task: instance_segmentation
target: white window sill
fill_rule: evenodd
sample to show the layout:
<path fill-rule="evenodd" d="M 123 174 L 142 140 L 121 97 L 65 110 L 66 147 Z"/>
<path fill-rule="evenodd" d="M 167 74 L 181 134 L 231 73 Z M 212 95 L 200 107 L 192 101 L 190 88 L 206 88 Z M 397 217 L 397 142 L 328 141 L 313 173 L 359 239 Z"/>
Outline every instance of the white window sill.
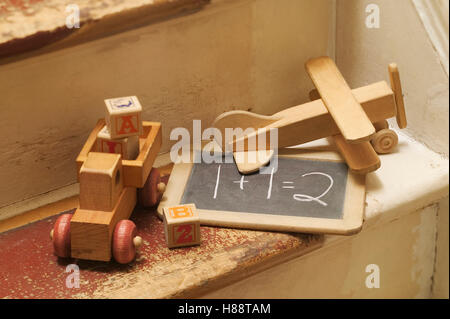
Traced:
<path fill-rule="evenodd" d="M 365 220 L 362 230 L 381 225 L 435 203 L 449 194 L 449 160 L 430 150 L 401 132 L 396 131 L 399 137 L 399 144 L 396 151 L 390 154 L 380 155 L 381 167 L 376 171 L 367 175 L 366 180 L 366 197 Z M 326 242 L 344 239 L 344 236 L 326 236 Z"/>

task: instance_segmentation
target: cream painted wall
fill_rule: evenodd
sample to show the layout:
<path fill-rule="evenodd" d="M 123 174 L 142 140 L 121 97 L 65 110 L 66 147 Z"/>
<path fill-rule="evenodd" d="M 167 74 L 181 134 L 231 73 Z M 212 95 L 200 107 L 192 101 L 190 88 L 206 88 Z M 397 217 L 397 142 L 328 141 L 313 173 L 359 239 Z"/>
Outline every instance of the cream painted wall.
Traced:
<path fill-rule="evenodd" d="M 437 206 L 433 205 L 376 227 L 364 229 L 357 235 L 346 237 L 342 237 L 337 240 L 325 243 L 324 247 L 298 258 L 274 267 L 239 282 L 202 296 L 204 298 L 427 298 L 431 297 L 431 285 L 433 273 L 435 246 L 434 242 Z M 370 264 L 375 264 L 379 266 L 380 288 L 367 288 L 365 283 L 368 275 L 365 268 Z"/>
<path fill-rule="evenodd" d="M 310 57 L 332 53 L 329 44 L 334 35 L 330 33 L 334 1 L 322 0 L 283 0 L 283 4 L 269 0 L 254 0 L 224 1 L 214 1 L 201 12 L 133 30 L 59 51 L 0 66 L 0 137 L 0 207 L 74 183 L 76 179 L 74 160 L 97 119 L 103 116 L 103 99 L 136 94 L 144 107 L 144 119 L 163 122 L 164 151 L 170 150 L 169 133 L 173 127 L 192 127 L 192 119 L 202 119 L 207 126 L 222 111 L 239 108 L 267 114 L 307 101 L 307 92 L 312 86 L 302 64 Z"/>
<path fill-rule="evenodd" d="M 403 89 L 408 121 L 407 133 L 411 136 L 425 144 L 431 149 L 448 157 L 449 147 L 449 84 L 448 77 L 442 66 L 438 55 L 434 49 L 415 8 L 411 0 L 337 0 L 337 32 L 336 57 L 337 63 L 348 82 L 353 88 L 382 79 L 389 80 L 387 70 L 388 63 L 394 62 L 398 63 Z M 368 4 L 377 4 L 380 9 L 380 28 L 367 28 L 365 24 L 367 14 L 365 10 Z"/>
<path fill-rule="evenodd" d="M 439 202 L 439 208 L 437 222 L 436 258 L 435 271 L 433 278 L 433 287 L 432 292 L 434 298 L 449 298 L 449 198 L 447 197 Z"/>
<path fill-rule="evenodd" d="M 336 62 L 351 86 L 360 86 L 381 79 L 389 81 L 387 66 L 391 61 L 398 64 L 402 83 L 408 123 L 405 132 L 434 151 L 443 155 L 448 158 L 449 150 L 449 83 L 448 76 L 441 62 L 439 54 L 435 50 L 416 9 L 411 0 L 337 0 Z M 448 236 L 449 232 L 448 219 L 448 204 L 444 201 L 439 205 L 438 218 L 436 222 L 438 238 L 436 245 L 437 251 L 433 284 L 433 296 L 439 298 L 448 298 Z M 365 10 L 368 4 L 377 4 L 380 10 L 380 28 L 367 28 L 365 24 L 367 14 Z M 390 120 L 391 125 L 396 126 L 395 120 Z"/>

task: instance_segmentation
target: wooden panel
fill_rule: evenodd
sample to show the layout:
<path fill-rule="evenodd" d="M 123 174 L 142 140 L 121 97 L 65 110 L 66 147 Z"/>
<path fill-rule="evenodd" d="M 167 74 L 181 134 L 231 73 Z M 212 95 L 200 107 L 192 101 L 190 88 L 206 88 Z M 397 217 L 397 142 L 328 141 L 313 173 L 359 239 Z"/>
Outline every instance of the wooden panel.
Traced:
<path fill-rule="evenodd" d="M 407 124 L 406 113 L 404 104 L 403 95 L 398 68 L 396 64 L 392 63 L 388 67 L 390 79 L 391 87 L 394 93 L 396 104 L 396 118 L 398 126 L 402 129 L 406 128 Z"/>
<path fill-rule="evenodd" d="M 139 235 L 143 237 L 143 244 L 140 249 L 137 260 L 129 265 L 123 266 L 113 262 L 107 263 L 76 259 L 61 260 L 54 255 L 49 233 L 57 216 L 40 221 L 0 234 L 0 248 L 4 262 L 0 263 L 0 298 L 146 298 L 195 297 L 204 292 L 213 290 L 244 278 L 275 265 L 305 254 L 320 247 L 323 241 L 323 236 L 315 235 L 275 233 L 200 226 L 203 239 L 201 245 L 170 250 L 166 245 L 164 239 L 164 225 L 156 216 L 154 210 L 136 208 L 131 218 L 138 228 Z M 71 274 L 64 271 L 69 263 L 77 264 L 80 268 L 80 289 L 68 289 L 65 284 L 67 276 Z M 24 245 L 24 240 L 30 244 Z"/>
<path fill-rule="evenodd" d="M 344 158 L 351 171 L 352 171 L 358 174 L 366 174 L 373 171 L 377 170 L 381 166 L 381 162 L 377 154 L 370 143 L 371 142 L 364 142 L 357 144 L 350 144 L 346 142 L 342 135 L 338 134 L 338 135 L 333 136 L 334 141 L 341 154 Z"/>
<path fill-rule="evenodd" d="M 89 152 L 85 162 L 82 166 L 80 172 L 80 208 L 82 209 L 106 211 L 110 211 L 114 208 L 123 188 L 123 173 L 120 154 L 101 153 L 95 152 Z"/>
<path fill-rule="evenodd" d="M 274 118 L 280 117 L 281 120 L 276 121 L 266 127 L 266 129 L 274 128 L 278 128 L 278 148 L 296 145 L 312 141 L 317 139 L 339 134 L 340 131 L 321 99 L 306 103 L 289 108 L 279 112 L 273 115 Z M 376 122 L 395 116 L 395 107 L 394 94 L 386 82 L 382 81 L 366 86 L 351 91 L 361 105 L 371 121 Z M 244 137 L 235 141 L 235 145 L 239 142 L 244 142 L 245 150 L 249 150 L 247 140 L 254 137 L 254 135 L 248 135 L 248 137 Z M 267 130 L 266 139 L 268 149 L 270 138 L 269 133 Z"/>
<path fill-rule="evenodd" d="M 147 138 L 137 159 L 137 162 L 142 162 L 141 170 L 140 175 L 136 178 L 132 180 L 127 180 L 128 174 L 127 175 L 128 164 L 131 164 L 126 161 L 123 163 L 125 166 L 125 185 L 132 186 L 140 188 L 144 185 L 147 178 L 152 168 L 153 164 L 160 149 L 162 144 L 162 134 L 161 123 L 153 122 L 144 122 L 143 124 L 148 132 Z M 132 176 L 131 174 L 128 176 Z"/>
<path fill-rule="evenodd" d="M 365 174 L 369 172 L 377 170 L 381 165 L 381 161 L 369 142 L 364 142 L 357 144 L 350 144 L 345 141 L 341 134 L 333 135 L 333 138 L 335 144 L 348 165 L 350 170 L 358 174 Z M 309 96 L 311 100 L 321 99 L 319 92 L 315 89 L 309 92 Z M 379 127 L 387 125 L 387 120 L 377 122 L 373 123 L 376 130 Z"/>
<path fill-rule="evenodd" d="M 79 182 L 79 174 L 81 167 L 86 159 L 89 152 L 97 150 L 96 149 L 96 141 L 98 133 L 100 132 L 105 125 L 105 120 L 100 118 L 94 128 L 89 135 L 80 152 L 76 159 L 77 169 L 77 177 Z"/>
<path fill-rule="evenodd" d="M 210 0 L 174 0 L 140 1 L 128 0 L 126 6 L 113 0 L 104 0 L 101 6 L 96 6 L 88 0 L 80 0 L 75 3 L 83 13 L 80 16 L 79 28 L 66 28 L 66 19 L 72 11 L 67 2 L 56 0 L 34 0 L 32 1 L 8 1 L 0 7 L 0 13 L 6 15 L 5 22 L 0 22 L 0 28 L 13 29 L 9 32 L 6 32 L 0 36 L 0 58 L 9 57 L 8 61 L 12 61 L 26 57 L 76 45 L 84 42 L 90 41 L 116 33 L 131 29 L 163 19 L 201 9 Z M 25 31 L 21 26 L 25 24 L 29 26 Z M 27 52 L 31 50 L 37 51 Z"/>
<path fill-rule="evenodd" d="M 132 187 L 125 187 L 113 211 L 109 212 L 77 209 L 71 220 L 71 257 L 92 260 L 109 261 L 111 258 L 111 240 L 113 231 L 116 223 L 120 220 L 129 218 L 136 204 L 136 189 Z"/>
<path fill-rule="evenodd" d="M 358 143 L 364 141 L 369 141 L 371 136 L 376 132 L 370 120 L 359 103 L 353 95 L 350 88 L 333 61 L 328 57 L 321 57 L 309 60 L 306 64 L 306 69 L 317 89 L 324 103 L 345 139 L 350 143 Z"/>
<path fill-rule="evenodd" d="M 162 144 L 162 138 L 161 123 L 157 122 L 153 122 L 143 121 L 143 135 L 140 136 L 140 153 L 136 160 L 122 160 L 122 163 L 124 175 L 124 186 L 127 186 L 139 188 L 143 187 Z M 95 143 L 97 134 L 105 125 L 105 119 L 100 119 L 88 138 L 76 160 L 79 173 L 82 164 L 83 164 L 86 159 L 88 153 L 95 149 Z"/>

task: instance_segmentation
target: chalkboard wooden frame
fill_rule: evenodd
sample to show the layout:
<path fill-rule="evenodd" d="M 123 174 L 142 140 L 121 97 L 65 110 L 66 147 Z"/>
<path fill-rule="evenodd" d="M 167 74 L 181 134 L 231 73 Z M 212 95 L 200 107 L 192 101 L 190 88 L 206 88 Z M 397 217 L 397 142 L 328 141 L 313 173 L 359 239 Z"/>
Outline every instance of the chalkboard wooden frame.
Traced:
<path fill-rule="evenodd" d="M 251 229 L 274 231 L 317 233 L 335 234 L 344 235 L 351 235 L 360 231 L 362 227 L 363 221 L 365 201 L 365 175 L 356 174 L 348 170 L 346 190 L 342 219 L 316 218 L 308 217 L 273 215 L 253 213 L 210 210 L 198 209 L 201 224 L 204 225 Z M 162 219 L 162 212 L 164 207 L 179 205 L 182 199 L 183 194 L 188 181 L 194 164 L 192 163 L 180 163 L 174 165 L 163 197 L 157 209 L 158 215 Z M 287 157 L 313 160 L 337 162 L 345 162 L 337 152 L 331 151 L 315 151 L 295 149 L 284 149 L 279 151 L 278 157 Z"/>

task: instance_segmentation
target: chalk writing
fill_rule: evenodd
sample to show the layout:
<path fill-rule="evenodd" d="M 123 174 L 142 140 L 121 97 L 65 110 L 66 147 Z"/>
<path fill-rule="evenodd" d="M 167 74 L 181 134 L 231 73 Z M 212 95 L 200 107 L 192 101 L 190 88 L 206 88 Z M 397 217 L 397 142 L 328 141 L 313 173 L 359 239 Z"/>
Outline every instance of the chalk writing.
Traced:
<path fill-rule="evenodd" d="M 256 173 L 243 175 L 239 173 L 234 163 L 202 163 L 194 164 L 190 173 L 180 204 L 195 203 L 198 208 L 207 210 L 251 213 L 286 216 L 296 216 L 337 219 L 343 218 L 343 210 L 346 197 L 348 166 L 344 163 L 286 158 L 279 158 L 278 169 L 269 168 L 266 174 Z"/>
<path fill-rule="evenodd" d="M 239 183 L 241 191 L 242 190 L 244 190 L 243 185 L 244 187 L 244 183 L 246 183 L 249 181 L 245 181 L 245 175 L 242 175 L 241 179 L 238 181 L 233 181 L 233 183 Z"/>
<path fill-rule="evenodd" d="M 328 206 L 328 204 L 320 199 L 328 193 L 333 186 L 334 182 L 333 178 L 328 174 L 320 172 L 309 172 L 300 176 L 302 177 L 315 175 L 324 176 L 328 178 L 330 182 L 326 190 L 319 195 L 315 197 L 310 195 L 297 193 L 299 194 L 293 194 L 292 198 L 297 201 L 310 202 L 315 202 L 323 206 Z M 215 184 L 213 198 L 216 199 L 220 182 L 221 166 L 220 164 L 217 169 L 216 183 Z M 274 171 L 273 167 L 271 173 L 269 177 L 269 182 L 267 195 L 266 199 L 271 199 L 272 194 Z M 240 185 L 239 186 L 240 190 L 244 190 L 244 183 L 248 183 L 250 181 L 245 180 L 245 175 L 242 175 L 240 179 L 232 182 Z M 294 183 L 293 181 L 282 181 L 282 189 L 295 189 Z"/>
<path fill-rule="evenodd" d="M 327 194 L 332 187 L 334 182 L 332 177 L 329 175 L 324 173 L 318 172 L 310 172 L 312 173 L 307 173 L 302 175 L 302 177 L 312 175 L 320 175 L 325 176 L 330 180 L 330 184 L 326 190 L 320 195 L 316 197 L 310 196 L 311 195 L 299 194 L 295 194 L 294 193 L 293 198 L 298 201 L 314 201 L 324 206 L 328 206 L 328 204 L 323 201 L 319 200 L 321 198 Z"/>

